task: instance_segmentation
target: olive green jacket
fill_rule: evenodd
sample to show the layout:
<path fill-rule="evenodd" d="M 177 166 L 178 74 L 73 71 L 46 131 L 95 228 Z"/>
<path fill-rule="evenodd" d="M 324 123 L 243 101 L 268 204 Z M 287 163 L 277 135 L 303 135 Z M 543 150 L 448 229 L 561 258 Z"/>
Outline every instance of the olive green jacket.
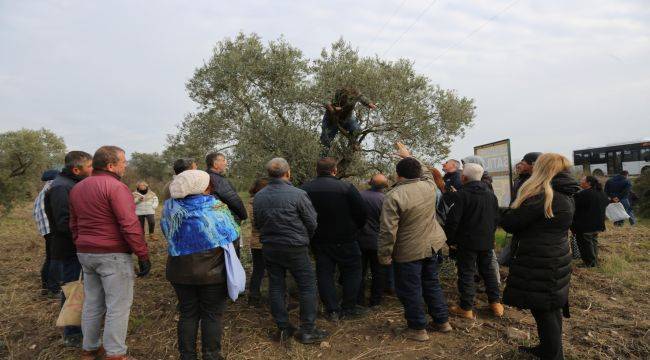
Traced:
<path fill-rule="evenodd" d="M 444 231 L 436 219 L 436 186 L 431 173 L 426 166 L 422 166 L 423 177 L 419 179 L 411 179 L 398 182 L 386 195 L 383 203 L 380 221 L 380 229 L 378 241 L 378 256 L 381 263 L 388 263 L 387 259 L 392 257 L 393 261 L 401 263 L 419 260 L 430 257 L 444 245 L 446 238 Z"/>

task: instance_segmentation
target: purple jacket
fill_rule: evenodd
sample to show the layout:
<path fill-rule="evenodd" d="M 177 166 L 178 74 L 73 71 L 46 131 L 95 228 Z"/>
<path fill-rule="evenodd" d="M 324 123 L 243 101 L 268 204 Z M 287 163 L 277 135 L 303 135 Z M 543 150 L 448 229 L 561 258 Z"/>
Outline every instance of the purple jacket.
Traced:
<path fill-rule="evenodd" d="M 380 191 L 370 190 L 365 190 L 360 193 L 366 207 L 367 214 L 367 218 L 365 226 L 361 230 L 359 234 L 359 244 L 362 249 L 377 250 L 377 242 L 379 230 L 379 222 L 382 206 L 384 199 L 384 193 Z"/>

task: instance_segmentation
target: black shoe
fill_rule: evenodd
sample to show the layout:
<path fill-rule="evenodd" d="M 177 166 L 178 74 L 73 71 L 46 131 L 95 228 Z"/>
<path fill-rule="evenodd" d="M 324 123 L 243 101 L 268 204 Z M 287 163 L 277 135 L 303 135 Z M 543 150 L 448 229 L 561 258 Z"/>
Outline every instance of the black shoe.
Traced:
<path fill-rule="evenodd" d="M 345 319 L 353 319 L 360 318 L 366 316 L 369 312 L 367 308 L 362 307 L 358 306 L 353 307 L 355 308 L 348 309 L 344 309 L 342 310 L 340 318 Z"/>
<path fill-rule="evenodd" d="M 324 330 L 314 328 L 311 332 L 303 332 L 302 330 L 295 333 L 294 336 L 296 340 L 303 344 L 308 344 L 319 343 L 330 335 Z"/>
<path fill-rule="evenodd" d="M 518 352 L 530 355 L 537 357 L 540 357 L 540 352 L 539 345 L 533 347 L 523 346 L 519 346 L 518 348 Z"/>
<path fill-rule="evenodd" d="M 261 296 L 252 295 L 248 295 L 248 304 L 249 306 L 258 308 L 262 306 Z"/>
<path fill-rule="evenodd" d="M 294 326 L 290 326 L 287 328 L 281 329 L 277 329 L 276 331 L 271 337 L 272 340 L 278 342 L 285 342 L 289 340 L 296 331 L 297 330 Z"/>
<path fill-rule="evenodd" d="M 324 318 L 329 321 L 332 322 L 337 322 L 340 320 L 340 316 L 339 312 L 333 311 L 332 312 L 328 312 L 324 314 Z"/>
<path fill-rule="evenodd" d="M 79 335 L 74 335 L 64 336 L 63 343 L 64 347 L 77 348 L 81 348 L 82 346 L 82 341 L 83 339 L 81 334 L 77 334 Z"/>

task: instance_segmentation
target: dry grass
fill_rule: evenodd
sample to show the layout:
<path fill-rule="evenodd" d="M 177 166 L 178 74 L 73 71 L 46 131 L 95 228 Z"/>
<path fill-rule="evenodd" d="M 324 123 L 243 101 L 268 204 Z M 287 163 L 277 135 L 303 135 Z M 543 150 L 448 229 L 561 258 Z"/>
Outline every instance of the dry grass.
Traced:
<path fill-rule="evenodd" d="M 447 335 L 434 334 L 429 342 L 418 344 L 393 337 L 391 329 L 404 324 L 401 307 L 395 298 L 390 297 L 382 309 L 361 320 L 342 322 L 338 327 L 319 319 L 318 325 L 333 333 L 328 341 L 331 347 L 305 346 L 294 342 L 286 348 L 270 341 L 266 335 L 275 327 L 268 311 L 249 308 L 243 300 L 229 305 L 224 318 L 223 352 L 230 359 L 378 359 L 382 358 L 417 359 L 453 358 L 458 359 L 517 359 L 515 348 L 520 342 L 505 337 L 505 331 L 510 325 L 529 332 L 533 338 L 529 343 L 535 343 L 535 324 L 529 313 L 508 308 L 503 319 L 494 319 L 485 311 L 486 301 L 483 293 L 478 297 L 479 317 L 476 322 L 451 318 L 455 331 Z M 650 292 L 648 258 L 650 251 L 650 229 L 644 227 L 611 229 L 601 237 L 602 267 L 596 270 L 576 268 L 572 282 L 572 318 L 565 321 L 564 343 L 568 359 L 650 359 L 649 331 Z M 44 250 L 42 239 L 36 234 L 28 207 L 19 207 L 14 213 L 0 221 L 0 359 L 76 359 L 79 353 L 61 346 L 61 331 L 53 325 L 59 309 L 58 301 L 39 296 L 39 272 Z M 163 241 L 151 244 L 153 267 L 151 277 L 137 280 L 135 299 L 130 322 L 128 340 L 131 354 L 139 359 L 177 359 L 175 322 L 176 318 L 175 295 L 164 277 L 166 249 Z M 444 264 L 442 278 L 448 302 L 457 300 L 453 265 Z M 297 324 L 297 314 L 294 310 L 291 315 Z"/>

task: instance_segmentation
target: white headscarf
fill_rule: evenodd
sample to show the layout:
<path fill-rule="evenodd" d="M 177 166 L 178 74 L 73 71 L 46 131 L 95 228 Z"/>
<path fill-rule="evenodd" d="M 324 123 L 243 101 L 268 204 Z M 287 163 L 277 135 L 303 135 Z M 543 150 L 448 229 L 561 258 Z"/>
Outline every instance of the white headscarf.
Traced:
<path fill-rule="evenodd" d="M 210 182 L 210 177 L 208 173 L 201 170 L 186 170 L 176 176 L 171 183 L 169 187 L 171 197 L 177 199 L 184 198 L 190 195 L 202 194 L 206 189 Z"/>

